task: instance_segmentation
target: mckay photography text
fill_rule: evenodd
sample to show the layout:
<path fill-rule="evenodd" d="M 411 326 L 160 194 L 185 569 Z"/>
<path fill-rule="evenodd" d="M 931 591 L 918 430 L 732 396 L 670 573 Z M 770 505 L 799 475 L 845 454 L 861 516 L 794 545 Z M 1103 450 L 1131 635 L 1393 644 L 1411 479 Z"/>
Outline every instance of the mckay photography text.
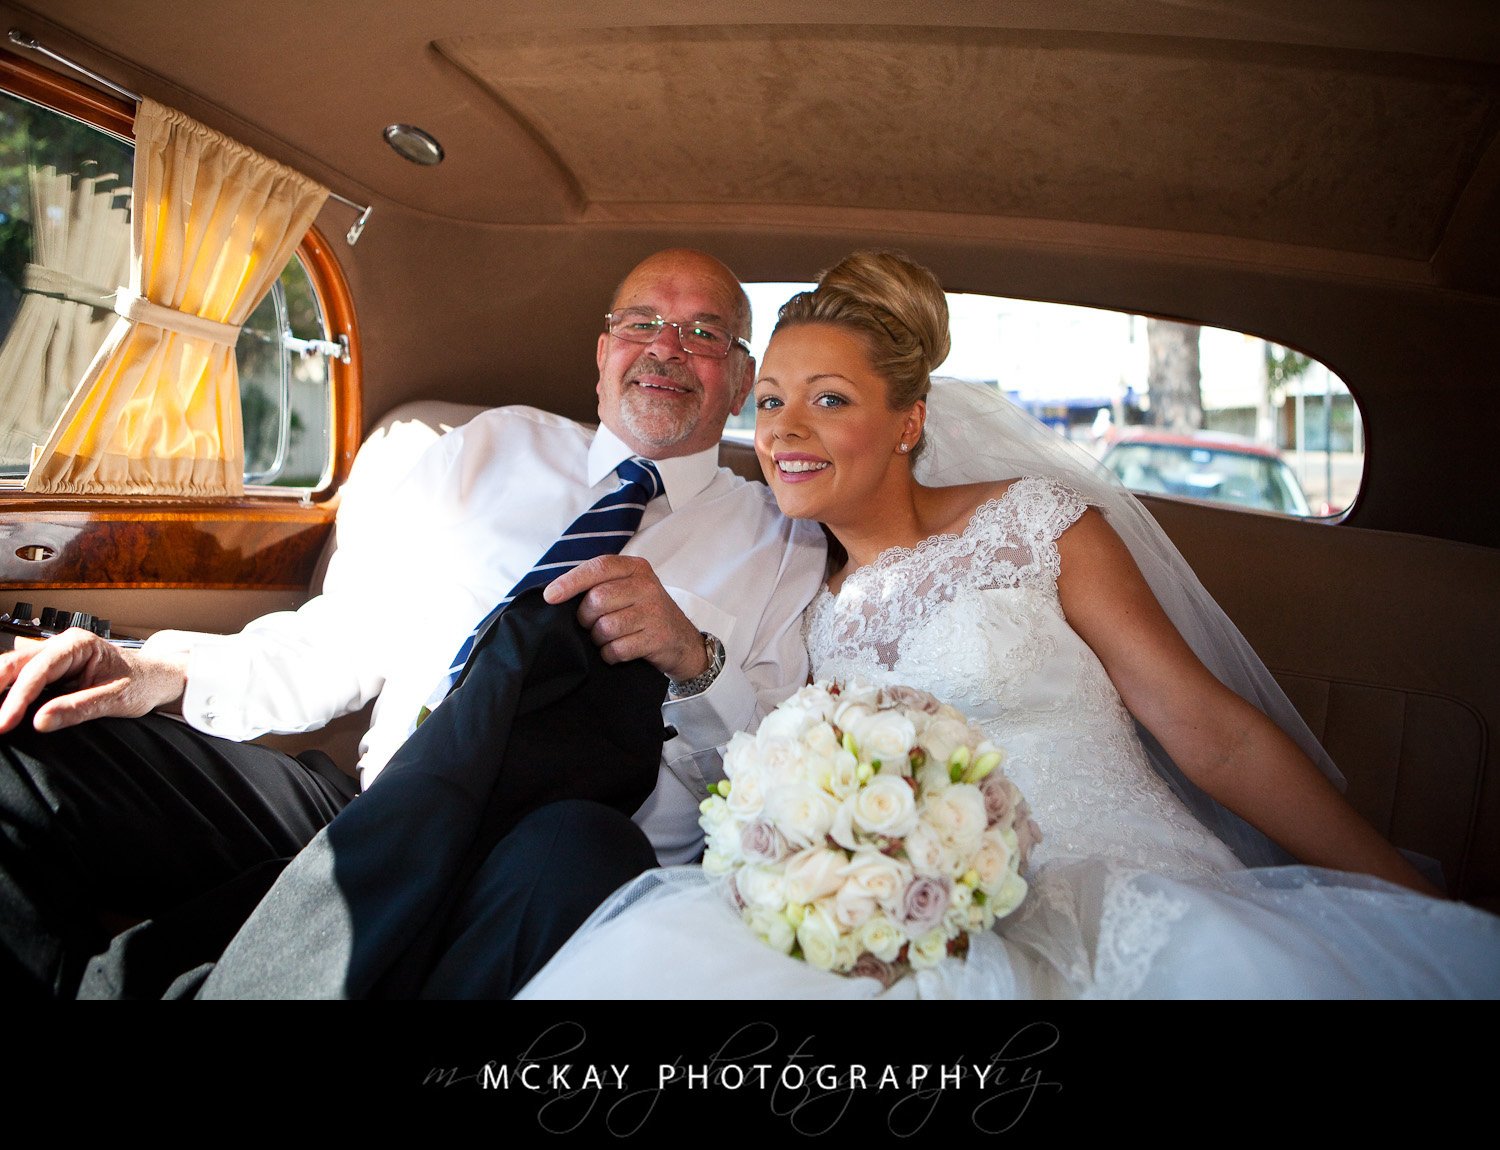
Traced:
<path fill-rule="evenodd" d="M 1063 1036 L 1054 1023 L 1034 1022 L 989 1036 L 978 1056 L 970 1052 L 944 1057 L 942 1036 L 921 1034 L 919 1025 L 900 1037 L 901 1056 L 874 1055 L 867 1044 L 812 1034 L 784 1034 L 770 1023 L 748 1023 L 730 1030 L 720 1042 L 703 1035 L 692 1053 L 645 1057 L 601 1049 L 579 1022 L 554 1023 L 504 1057 L 469 1066 L 436 1065 L 426 1070 L 420 1087 L 426 1092 L 458 1091 L 502 1097 L 514 1113 L 532 1111 L 541 1130 L 559 1134 L 591 1129 L 617 1137 L 664 1132 L 689 1108 L 698 1113 L 706 1106 L 738 1116 L 773 1120 L 792 1132 L 817 1136 L 852 1120 L 906 1137 L 938 1123 L 996 1135 L 1017 1129 L 1029 1118 L 1041 1118 L 1063 1090 L 1056 1069 Z"/>

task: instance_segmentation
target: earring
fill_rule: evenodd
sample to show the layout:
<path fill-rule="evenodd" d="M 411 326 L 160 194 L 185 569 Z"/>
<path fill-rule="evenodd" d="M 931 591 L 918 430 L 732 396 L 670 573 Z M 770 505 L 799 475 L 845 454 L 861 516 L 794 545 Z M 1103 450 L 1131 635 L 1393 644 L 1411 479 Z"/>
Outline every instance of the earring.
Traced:
<path fill-rule="evenodd" d="M 910 451 L 910 445 L 904 442 L 899 445 L 898 449 L 900 453 L 906 453 Z"/>

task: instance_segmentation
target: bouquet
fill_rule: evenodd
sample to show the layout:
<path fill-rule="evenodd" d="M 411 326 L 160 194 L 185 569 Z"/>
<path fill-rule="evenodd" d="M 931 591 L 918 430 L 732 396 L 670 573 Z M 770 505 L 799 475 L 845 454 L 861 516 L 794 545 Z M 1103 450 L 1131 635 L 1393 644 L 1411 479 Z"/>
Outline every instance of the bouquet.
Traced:
<path fill-rule="evenodd" d="M 726 749 L 725 775 L 699 809 L 707 840 L 703 869 L 724 879 L 726 893 L 747 924 L 769 945 L 822 969 L 891 983 L 906 973 L 967 952 L 970 932 L 987 929 L 1022 903 L 1028 887 L 1020 872 L 1040 834 L 1019 791 L 1000 768 L 1004 753 L 958 710 L 915 688 L 854 683 L 819 683 L 805 687 L 767 716 L 754 736 L 737 732 Z"/>

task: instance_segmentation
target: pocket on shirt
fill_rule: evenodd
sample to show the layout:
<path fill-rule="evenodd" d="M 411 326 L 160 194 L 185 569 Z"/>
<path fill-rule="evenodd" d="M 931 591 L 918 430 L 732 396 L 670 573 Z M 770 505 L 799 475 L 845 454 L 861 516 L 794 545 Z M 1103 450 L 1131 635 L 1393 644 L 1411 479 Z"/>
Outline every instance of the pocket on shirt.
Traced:
<path fill-rule="evenodd" d="M 687 590 L 669 585 L 664 587 L 668 594 L 698 630 L 714 635 L 725 645 L 726 651 L 730 646 L 736 623 L 736 616 L 717 605 Z"/>

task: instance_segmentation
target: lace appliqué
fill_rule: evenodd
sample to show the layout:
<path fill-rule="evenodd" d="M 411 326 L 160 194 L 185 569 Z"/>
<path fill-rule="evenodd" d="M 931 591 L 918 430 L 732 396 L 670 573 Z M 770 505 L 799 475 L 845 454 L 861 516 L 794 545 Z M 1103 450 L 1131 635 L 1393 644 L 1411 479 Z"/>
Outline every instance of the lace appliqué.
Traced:
<path fill-rule="evenodd" d="M 868 666 L 871 659 L 889 671 L 898 664 L 903 637 L 921 629 L 961 592 L 1003 588 L 1054 587 L 1061 567 L 1055 540 L 1087 509 L 1080 495 L 1052 480 L 1025 477 L 976 509 L 962 533 L 931 536 L 912 548 L 893 547 L 847 578 L 836 598 L 825 588 L 812 604 L 806 625 L 809 650 L 815 666 L 832 661 Z"/>
<path fill-rule="evenodd" d="M 1033 861 L 1101 856 L 1132 868 L 1204 878 L 1238 865 L 1226 849 L 1192 817 L 1152 770 L 1118 693 L 1096 656 L 1067 624 L 1058 596 L 1059 538 L 1087 509 L 1080 495 L 1052 479 L 1030 477 L 1016 480 L 1000 496 L 977 509 L 962 533 L 931 537 L 913 548 L 894 548 L 849 576 L 836 596 L 824 590 L 808 612 L 806 638 L 816 679 L 908 684 L 929 691 L 967 713 L 1007 754 L 1005 769 L 1028 798 L 1045 838 Z"/>

